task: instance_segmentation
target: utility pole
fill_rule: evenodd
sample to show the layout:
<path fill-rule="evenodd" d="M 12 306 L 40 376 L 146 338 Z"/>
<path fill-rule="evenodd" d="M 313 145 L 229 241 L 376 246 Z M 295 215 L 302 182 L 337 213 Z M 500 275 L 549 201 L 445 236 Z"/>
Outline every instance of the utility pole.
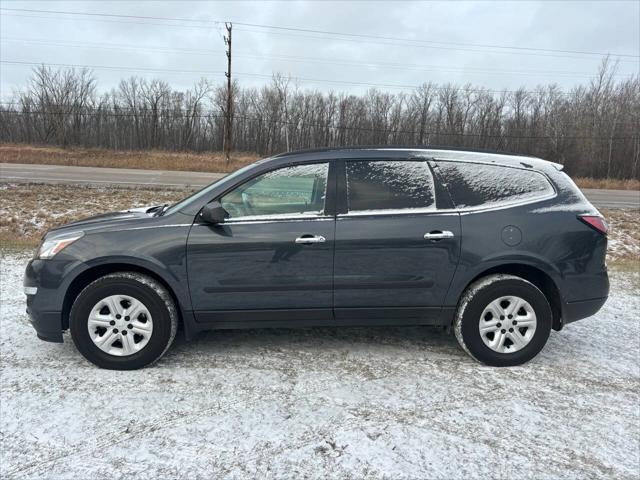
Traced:
<path fill-rule="evenodd" d="M 224 73 L 227 78 L 227 101 L 224 130 L 224 153 L 226 162 L 230 163 L 230 157 L 232 138 L 232 84 L 231 73 L 232 51 L 232 22 L 225 22 L 225 27 L 228 35 L 224 37 L 224 41 L 227 48 L 226 52 L 227 60 L 227 71 Z"/>

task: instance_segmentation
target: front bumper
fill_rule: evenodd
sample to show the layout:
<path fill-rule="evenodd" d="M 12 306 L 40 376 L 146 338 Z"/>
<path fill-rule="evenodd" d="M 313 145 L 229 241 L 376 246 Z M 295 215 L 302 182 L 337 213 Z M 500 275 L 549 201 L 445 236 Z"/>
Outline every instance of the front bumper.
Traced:
<path fill-rule="evenodd" d="M 63 340 L 61 324 L 62 314 L 61 312 L 48 312 L 36 311 L 27 307 L 27 312 L 30 318 L 32 325 L 36 331 L 37 337 L 42 340 L 51 342 L 62 343 Z"/>
<path fill-rule="evenodd" d="M 64 291 L 61 287 L 61 263 L 50 260 L 44 260 L 32 259 L 26 267 L 23 284 L 26 297 L 26 311 L 30 318 L 31 323 L 40 339 L 52 342 L 63 343 L 62 301 L 64 297 Z"/>

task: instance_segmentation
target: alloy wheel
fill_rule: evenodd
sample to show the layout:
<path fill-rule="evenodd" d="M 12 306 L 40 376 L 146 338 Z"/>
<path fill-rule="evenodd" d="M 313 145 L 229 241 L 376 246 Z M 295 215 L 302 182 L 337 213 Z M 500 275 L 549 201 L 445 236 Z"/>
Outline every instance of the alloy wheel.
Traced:
<path fill-rule="evenodd" d="M 479 320 L 479 331 L 484 344 L 494 351 L 500 353 L 513 353 L 527 346 L 535 334 L 537 323 L 536 313 L 530 303 L 522 298 L 515 296 L 503 296 L 494 300 L 485 307 Z"/>
<path fill-rule="evenodd" d="M 127 356 L 137 353 L 145 347 L 150 340 L 153 330 L 152 316 L 146 306 L 136 298 L 125 295 L 113 295 L 104 298 L 95 304 L 89 315 L 87 326 L 90 337 L 94 344 L 103 351 L 113 356 Z"/>

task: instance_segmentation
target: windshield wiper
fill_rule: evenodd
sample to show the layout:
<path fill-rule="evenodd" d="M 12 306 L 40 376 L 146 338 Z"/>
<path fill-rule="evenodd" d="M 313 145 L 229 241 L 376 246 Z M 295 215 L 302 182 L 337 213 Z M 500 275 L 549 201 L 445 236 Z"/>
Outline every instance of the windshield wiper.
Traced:
<path fill-rule="evenodd" d="M 156 206 L 157 210 L 154 213 L 153 217 L 162 216 L 169 206 L 169 204 L 164 204 L 164 205 L 157 207 Z"/>

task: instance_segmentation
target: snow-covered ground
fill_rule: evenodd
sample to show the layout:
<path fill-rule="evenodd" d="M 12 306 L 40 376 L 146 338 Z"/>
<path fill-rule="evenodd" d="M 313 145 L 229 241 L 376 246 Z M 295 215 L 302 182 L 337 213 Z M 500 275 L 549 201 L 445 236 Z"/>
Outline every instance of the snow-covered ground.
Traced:
<path fill-rule="evenodd" d="M 637 478 L 640 474 L 640 340 L 638 274 L 613 273 L 612 296 L 600 314 L 553 333 L 543 353 L 524 367 L 498 369 L 481 366 L 463 353 L 452 336 L 428 328 L 369 328 L 212 332 L 186 344 L 180 337 L 164 358 L 153 368 L 132 372 L 105 371 L 92 366 L 78 354 L 67 336 L 63 345 L 38 341 L 25 316 L 21 274 L 28 257 L 11 253 L 2 258 L 0 330 L 0 478 L 287 478 Z"/>

